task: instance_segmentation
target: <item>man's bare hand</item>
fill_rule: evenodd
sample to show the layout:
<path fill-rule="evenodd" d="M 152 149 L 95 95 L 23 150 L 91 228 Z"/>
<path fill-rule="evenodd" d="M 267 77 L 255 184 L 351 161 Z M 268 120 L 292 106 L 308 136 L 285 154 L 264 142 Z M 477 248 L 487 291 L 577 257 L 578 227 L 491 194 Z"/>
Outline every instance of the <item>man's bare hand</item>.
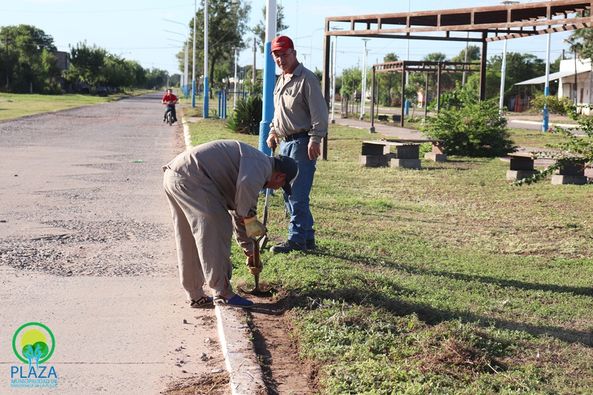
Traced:
<path fill-rule="evenodd" d="M 321 154 L 321 147 L 320 143 L 309 141 L 308 148 L 308 155 L 310 160 L 316 160 Z"/>
<path fill-rule="evenodd" d="M 279 144 L 279 140 L 278 136 L 274 133 L 270 133 L 266 141 L 268 147 L 274 151 Z"/>

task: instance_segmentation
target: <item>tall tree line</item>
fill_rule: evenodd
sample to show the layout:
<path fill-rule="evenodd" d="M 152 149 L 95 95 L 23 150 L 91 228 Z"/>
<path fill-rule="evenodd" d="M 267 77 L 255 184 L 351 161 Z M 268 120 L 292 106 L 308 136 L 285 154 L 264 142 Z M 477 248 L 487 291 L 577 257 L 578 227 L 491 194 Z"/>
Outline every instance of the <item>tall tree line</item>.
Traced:
<path fill-rule="evenodd" d="M 0 26 L 0 91 L 23 93 L 60 93 L 65 91 L 101 92 L 131 87 L 157 88 L 166 84 L 170 77 L 166 71 L 155 69 L 147 70 L 135 61 L 124 59 L 102 48 L 82 42 L 73 47 L 68 54 L 68 67 L 64 69 L 58 67 L 57 50 L 53 42 L 53 38 L 42 30 L 30 25 Z"/>

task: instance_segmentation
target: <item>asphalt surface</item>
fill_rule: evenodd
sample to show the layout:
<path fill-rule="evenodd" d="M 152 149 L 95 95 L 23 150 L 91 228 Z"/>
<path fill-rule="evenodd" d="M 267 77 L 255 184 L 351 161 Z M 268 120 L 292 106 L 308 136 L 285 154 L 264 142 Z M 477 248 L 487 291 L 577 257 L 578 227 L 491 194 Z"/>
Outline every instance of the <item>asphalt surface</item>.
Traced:
<path fill-rule="evenodd" d="M 56 351 L 47 363 L 56 367 L 59 379 L 57 393 L 156 394 L 169 384 L 224 371 L 224 363 L 217 340 L 215 312 L 190 309 L 184 302 L 184 295 L 177 279 L 175 248 L 169 209 L 162 190 L 162 165 L 184 149 L 179 127 L 163 125 L 160 96 L 152 95 L 0 123 L 0 318 L 0 394 L 22 391 L 10 387 L 10 367 L 19 364 L 10 345 L 15 329 L 27 322 L 41 322 L 50 327 L 56 338 Z"/>

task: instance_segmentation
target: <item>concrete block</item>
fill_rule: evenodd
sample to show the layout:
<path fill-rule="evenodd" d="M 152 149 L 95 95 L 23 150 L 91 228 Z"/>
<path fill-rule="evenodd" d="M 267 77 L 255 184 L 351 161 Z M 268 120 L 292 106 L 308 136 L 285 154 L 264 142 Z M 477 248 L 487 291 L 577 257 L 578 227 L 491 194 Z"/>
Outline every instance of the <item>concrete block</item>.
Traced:
<path fill-rule="evenodd" d="M 587 177 L 583 175 L 584 176 L 576 175 L 569 175 L 553 174 L 551 180 L 551 185 L 563 185 L 570 184 L 579 185 L 583 185 L 587 183 Z"/>
<path fill-rule="evenodd" d="M 510 170 L 525 171 L 533 171 L 534 169 L 534 161 L 532 158 L 524 157 L 511 157 L 510 160 Z"/>
<path fill-rule="evenodd" d="M 412 159 L 419 160 L 419 148 L 420 144 L 402 144 L 396 146 L 396 154 L 397 158 L 402 159 Z"/>
<path fill-rule="evenodd" d="M 538 173 L 538 171 L 534 170 L 508 170 L 506 174 L 506 180 L 509 181 L 514 181 L 519 180 L 530 177 Z"/>
<path fill-rule="evenodd" d="M 390 160 L 390 167 L 395 168 L 420 169 L 421 167 L 421 163 L 419 159 L 406 159 L 394 158 Z"/>
<path fill-rule="evenodd" d="M 369 155 L 374 156 L 386 154 L 390 152 L 390 150 L 389 145 L 380 143 L 381 142 L 372 142 L 374 143 L 367 142 L 363 142 L 362 145 L 361 155 Z"/>
<path fill-rule="evenodd" d="M 447 160 L 447 156 L 446 154 L 430 152 L 429 153 L 425 153 L 425 154 L 424 158 L 435 162 L 446 162 Z"/>
<path fill-rule="evenodd" d="M 380 167 L 387 166 L 388 162 L 388 156 L 382 155 L 361 155 L 359 161 L 360 165 L 361 165 L 365 167 Z"/>

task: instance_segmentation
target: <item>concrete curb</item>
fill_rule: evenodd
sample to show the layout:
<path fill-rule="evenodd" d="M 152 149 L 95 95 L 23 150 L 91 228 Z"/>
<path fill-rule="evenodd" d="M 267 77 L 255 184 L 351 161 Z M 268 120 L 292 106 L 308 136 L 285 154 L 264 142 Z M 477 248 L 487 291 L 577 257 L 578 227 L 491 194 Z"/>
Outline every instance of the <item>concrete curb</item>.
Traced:
<path fill-rule="evenodd" d="M 249 339 L 251 332 L 246 322 L 247 316 L 240 308 L 217 305 L 215 308 L 217 320 L 218 332 L 225 361 L 225 364 L 230 376 L 231 393 L 234 395 L 245 394 L 245 395 L 264 394 L 266 389 L 263 379 L 262 371 L 257 359 L 251 340 Z"/>
<path fill-rule="evenodd" d="M 262 394 L 266 393 L 266 389 L 263 378 L 263 373 L 261 367 L 258 362 L 252 341 L 250 340 L 251 332 L 247 324 L 247 315 L 243 309 L 232 307 L 215 305 L 215 311 L 217 322 L 218 334 L 227 370 L 229 372 L 231 392 L 234 395 L 247 395 Z M 191 142 L 188 123 L 182 115 L 184 138 L 186 149 L 191 148 Z"/>

